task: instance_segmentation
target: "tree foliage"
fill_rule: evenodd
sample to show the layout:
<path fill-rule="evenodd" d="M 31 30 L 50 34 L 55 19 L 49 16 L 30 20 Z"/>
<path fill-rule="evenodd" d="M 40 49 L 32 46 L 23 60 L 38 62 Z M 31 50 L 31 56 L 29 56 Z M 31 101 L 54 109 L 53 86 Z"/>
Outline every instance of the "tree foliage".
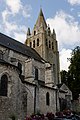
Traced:
<path fill-rule="evenodd" d="M 63 70 L 60 72 L 61 76 L 61 82 L 66 84 L 67 86 L 67 71 Z"/>
<path fill-rule="evenodd" d="M 77 99 L 80 93 L 80 48 L 78 45 L 72 52 L 70 60 L 70 64 L 68 72 L 66 72 L 62 71 L 61 75 L 62 77 L 61 76 L 62 79 L 62 83 L 64 80 L 64 83 L 68 85 L 68 86 L 72 92 L 73 96 L 73 99 Z"/>

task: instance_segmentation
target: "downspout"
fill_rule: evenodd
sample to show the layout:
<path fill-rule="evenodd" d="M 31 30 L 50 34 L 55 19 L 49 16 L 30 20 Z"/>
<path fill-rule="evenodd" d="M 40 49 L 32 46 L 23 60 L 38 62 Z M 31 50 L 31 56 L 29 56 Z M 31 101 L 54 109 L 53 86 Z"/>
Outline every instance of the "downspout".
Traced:
<path fill-rule="evenodd" d="M 35 85 L 34 92 L 34 115 L 36 112 L 36 87 Z"/>

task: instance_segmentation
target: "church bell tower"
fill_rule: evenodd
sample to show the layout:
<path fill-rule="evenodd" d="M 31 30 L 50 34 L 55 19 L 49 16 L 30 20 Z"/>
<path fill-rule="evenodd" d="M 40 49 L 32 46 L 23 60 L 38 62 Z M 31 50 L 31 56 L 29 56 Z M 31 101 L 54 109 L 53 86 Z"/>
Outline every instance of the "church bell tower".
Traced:
<path fill-rule="evenodd" d="M 27 33 L 27 38 L 25 42 L 26 45 L 29 46 L 37 51 L 40 56 L 46 61 L 50 63 L 53 67 L 54 74 L 55 78 L 55 84 L 56 84 L 60 83 L 59 76 L 59 71 L 60 73 L 59 68 L 59 56 L 58 47 L 57 43 L 55 30 L 53 28 L 53 30 L 51 33 L 50 26 L 46 24 L 46 23 L 42 9 L 40 9 L 40 12 L 37 20 L 35 25 L 34 26 L 33 31 L 32 29 L 32 33 L 30 32 L 30 28 L 28 28 Z"/>

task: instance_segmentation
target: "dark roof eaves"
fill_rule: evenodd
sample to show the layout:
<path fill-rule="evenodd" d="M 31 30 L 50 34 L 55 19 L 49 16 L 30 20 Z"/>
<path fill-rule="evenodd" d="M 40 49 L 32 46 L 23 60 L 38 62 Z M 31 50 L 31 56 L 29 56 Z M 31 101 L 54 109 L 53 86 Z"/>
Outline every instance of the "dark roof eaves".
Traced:
<path fill-rule="evenodd" d="M 12 38 L 1 33 L 0 32 L 1 36 L 1 37 L 5 37 L 1 39 L 3 39 L 7 38 L 8 40 L 8 42 L 10 42 L 10 43 L 9 44 L 11 43 L 11 46 L 10 45 L 8 47 L 8 44 L 5 44 L 5 42 L 1 42 L 0 40 L 0 44 L 5 47 L 15 51 L 22 54 L 31 58 L 31 57 L 40 62 L 42 62 L 42 59 L 40 55 L 33 49 L 28 46 L 25 45 L 25 44 L 18 42 L 20 41 L 15 40 Z M 14 42 L 14 45 L 18 45 L 18 49 L 16 49 L 16 48 L 12 46 L 12 42 L 13 44 Z M 20 46 L 23 50 L 23 51 L 19 49 Z M 10 41 L 11 39 L 12 40 L 14 41 L 11 42 Z M 30 53 L 29 54 L 29 52 L 30 52 Z"/>

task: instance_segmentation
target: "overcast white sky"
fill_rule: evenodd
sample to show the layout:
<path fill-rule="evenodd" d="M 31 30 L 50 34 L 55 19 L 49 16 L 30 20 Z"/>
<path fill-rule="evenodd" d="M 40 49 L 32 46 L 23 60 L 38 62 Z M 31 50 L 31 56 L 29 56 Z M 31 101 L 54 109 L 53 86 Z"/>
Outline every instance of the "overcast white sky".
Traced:
<path fill-rule="evenodd" d="M 54 28 L 56 32 L 56 36 L 58 41 L 59 46 L 60 60 L 60 70 L 68 70 L 69 62 L 66 58 L 70 58 L 70 54 L 72 50 L 73 49 L 77 46 L 80 46 L 80 0 L 43 0 L 6 0 L 0 0 L 0 32 L 1 32 L 23 43 L 25 43 L 24 42 L 26 38 L 26 32 L 28 27 L 32 28 L 30 29 L 32 30 L 35 23 L 37 19 L 39 12 L 41 6 L 46 20 L 47 24 L 49 24 L 51 28 L 51 30 Z"/>

